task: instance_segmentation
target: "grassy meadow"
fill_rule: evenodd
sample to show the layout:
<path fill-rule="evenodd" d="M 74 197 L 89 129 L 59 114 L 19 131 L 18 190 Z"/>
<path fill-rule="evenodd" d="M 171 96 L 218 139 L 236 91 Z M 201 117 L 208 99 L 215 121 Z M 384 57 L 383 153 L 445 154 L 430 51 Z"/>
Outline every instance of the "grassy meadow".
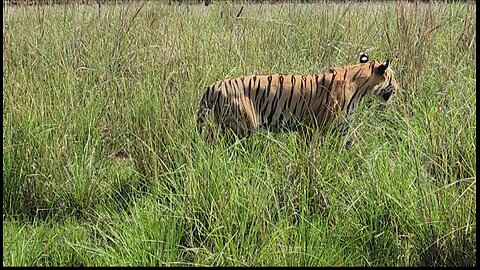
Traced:
<path fill-rule="evenodd" d="M 3 8 L 3 266 L 187 266 L 233 265 L 238 266 L 476 266 L 476 3 L 409 3 L 405 1 L 380 3 L 248 4 L 215 1 L 208 6 L 149 2 L 116 5 L 65 5 Z M 247 139 L 230 143 L 221 135 L 210 145 L 196 133 L 196 107 L 206 85 L 221 79 L 250 74 L 289 73 L 318 73 L 329 67 L 356 63 L 361 51 L 382 62 L 389 58 L 401 90 L 386 106 L 369 97 L 363 100 L 357 113 L 355 127 L 356 143 L 348 149 L 335 136 L 307 144 L 296 139 L 297 133 L 272 134 L 262 131 Z"/>

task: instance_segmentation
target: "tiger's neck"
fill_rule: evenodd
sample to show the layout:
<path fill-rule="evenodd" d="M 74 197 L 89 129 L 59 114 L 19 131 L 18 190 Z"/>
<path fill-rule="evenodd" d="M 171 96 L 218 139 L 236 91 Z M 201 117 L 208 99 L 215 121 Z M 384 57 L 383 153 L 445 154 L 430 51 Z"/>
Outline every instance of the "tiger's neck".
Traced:
<path fill-rule="evenodd" d="M 360 102 L 367 93 L 367 82 L 370 74 L 363 74 L 366 72 L 360 71 L 354 77 L 348 80 L 345 90 L 344 97 L 345 95 L 344 103 L 342 107 L 342 112 L 348 115 L 354 112 L 357 108 Z"/>

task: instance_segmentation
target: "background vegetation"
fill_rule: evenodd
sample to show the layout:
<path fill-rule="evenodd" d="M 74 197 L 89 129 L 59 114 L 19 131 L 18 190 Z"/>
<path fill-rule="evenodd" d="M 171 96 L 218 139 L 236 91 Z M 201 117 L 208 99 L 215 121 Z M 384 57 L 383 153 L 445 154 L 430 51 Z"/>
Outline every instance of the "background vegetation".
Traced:
<path fill-rule="evenodd" d="M 476 4 L 454 3 L 385 3 L 247 4 L 215 1 L 209 5 L 171 5 L 155 1 L 103 6 L 77 4 L 29 7 L 3 7 L 3 266 L 59 265 L 202 265 L 417 266 L 476 265 L 476 86 Z M 288 73 L 317 73 L 328 67 L 356 62 L 361 51 L 380 61 L 390 58 L 402 91 L 386 106 L 367 98 L 359 108 L 356 126 L 357 144 L 346 150 L 337 138 L 326 138 L 324 143 L 301 144 L 294 133 L 273 135 L 262 131 L 248 139 L 228 145 L 220 135 L 216 144 L 206 144 L 195 131 L 195 110 L 205 85 L 217 80 L 247 74 Z"/>

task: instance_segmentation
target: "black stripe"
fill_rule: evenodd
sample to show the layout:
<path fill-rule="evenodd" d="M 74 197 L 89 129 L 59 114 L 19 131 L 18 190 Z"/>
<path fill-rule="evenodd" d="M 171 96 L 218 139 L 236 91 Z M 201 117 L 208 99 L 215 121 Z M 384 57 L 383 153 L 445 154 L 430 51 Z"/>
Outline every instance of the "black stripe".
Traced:
<path fill-rule="evenodd" d="M 215 88 L 215 84 L 213 87 L 212 85 L 212 91 L 215 93 L 212 104 L 215 104 L 213 105 L 217 104 L 219 98 L 221 93 L 218 89 L 219 88 Z"/>
<path fill-rule="evenodd" d="M 228 94 L 226 83 L 226 81 L 224 80 L 222 80 L 219 85 L 219 88 L 222 90 L 220 91 L 225 93 L 225 96 L 229 95 Z"/>
<path fill-rule="evenodd" d="M 333 72 L 331 82 L 328 88 L 324 86 L 326 74 L 324 74 L 323 81 L 322 79 L 324 88 L 322 92 L 325 92 L 321 103 L 323 106 L 322 115 L 324 115 L 326 110 L 328 110 L 328 105 L 329 97 L 331 93 L 331 88 L 334 82 L 334 81 L 336 74 L 337 73 Z M 322 120 L 323 122 L 323 119 Z"/>
<path fill-rule="evenodd" d="M 243 75 L 240 79 L 240 80 L 242 84 L 242 88 L 245 94 L 246 90 L 247 91 L 246 95 L 248 92 L 248 96 L 250 99 L 251 91 L 250 93 L 251 88 L 248 88 L 248 90 L 245 86 L 244 79 L 245 79 Z"/>
<path fill-rule="evenodd" d="M 310 95 L 308 103 L 309 112 L 308 113 L 310 117 L 312 114 L 312 109 L 313 107 L 311 101 L 312 103 L 312 98 L 314 94 L 313 91 L 313 82 L 312 84 L 313 79 L 311 77 L 310 80 Z"/>
<path fill-rule="evenodd" d="M 283 118 L 284 120 L 284 115 L 283 111 L 279 113 L 281 114 L 280 115 L 277 124 L 278 122 L 277 126 L 278 128 L 281 124 L 282 126 Z"/>
<path fill-rule="evenodd" d="M 263 104 L 268 96 L 269 96 L 271 88 L 272 77 L 271 75 L 267 77 L 267 82 L 268 80 L 267 86 L 268 87 L 264 89 L 264 93 L 261 98 L 260 103 Z"/>
<path fill-rule="evenodd" d="M 318 92 L 318 74 L 315 74 L 315 84 L 316 88 L 315 89 L 315 93 L 313 93 L 313 87 L 312 90 L 310 92 L 310 96 L 308 100 L 308 104 L 312 104 L 312 98 L 314 101 L 317 96 Z M 315 95 L 315 96 L 312 95 L 316 94 Z M 313 77 L 312 80 L 313 82 Z"/>
<path fill-rule="evenodd" d="M 344 108 L 346 103 L 346 95 L 345 90 L 347 82 L 346 83 L 346 78 L 348 70 L 348 67 L 347 69 L 346 67 L 345 72 L 343 80 L 343 98 L 341 107 L 341 111 L 343 111 Z"/>
<path fill-rule="evenodd" d="M 295 90 L 296 79 L 293 75 L 291 81 L 292 82 L 291 87 L 289 100 L 288 104 L 288 108 L 289 110 L 293 99 L 293 98 Z M 294 111 L 290 112 L 293 113 L 293 112 Z"/>
<path fill-rule="evenodd" d="M 360 74 L 361 74 L 362 70 L 363 69 L 359 69 L 354 75 L 350 81 L 351 82 L 355 81 Z"/>
<path fill-rule="evenodd" d="M 298 104 L 298 99 L 295 103 L 295 105 L 292 111 L 292 113 L 295 117 L 296 115 L 296 111 Z"/>
<path fill-rule="evenodd" d="M 279 82 L 280 84 L 274 97 L 272 106 L 274 109 L 277 105 L 279 101 L 281 94 L 283 91 L 283 87 L 284 79 L 282 75 L 279 78 Z"/>
<path fill-rule="evenodd" d="M 243 93 L 244 89 L 241 89 L 239 86 L 238 82 L 238 78 L 235 78 L 234 81 L 237 88 L 237 91 L 241 92 L 240 91 L 241 90 L 242 90 L 241 93 L 242 91 Z"/>
<path fill-rule="evenodd" d="M 303 93 L 304 91 L 304 86 L 305 78 L 303 75 L 302 78 L 300 86 L 300 93 Z"/>
<path fill-rule="evenodd" d="M 257 109 L 257 113 L 260 109 L 261 104 L 258 103 L 257 97 L 259 92 L 260 92 L 261 85 L 261 81 L 259 78 L 258 83 L 256 91 L 257 93 L 255 99 L 255 106 Z M 256 79 L 256 77 L 253 78 Z M 255 83 L 255 79 L 254 82 Z M 255 86 L 255 84 L 253 85 Z M 265 92 L 265 89 L 264 90 Z"/>
<path fill-rule="evenodd" d="M 360 100 L 364 97 L 367 92 L 368 91 L 364 91 L 359 100 L 360 103 Z"/>
<path fill-rule="evenodd" d="M 252 85 L 252 79 L 253 81 L 253 87 L 255 87 L 256 76 L 253 76 L 255 77 L 249 79 L 249 92 L 252 86 L 251 83 Z M 257 100 L 260 90 L 259 92 L 259 88 L 256 89 L 258 90 L 256 90 L 254 100 L 256 104 Z"/>
<path fill-rule="evenodd" d="M 225 83 L 225 81 L 223 80 L 218 82 L 216 88 L 219 94 L 218 95 L 218 102 L 213 103 L 217 106 L 214 106 L 215 110 L 214 110 L 216 114 L 220 114 L 221 113 L 222 105 L 221 103 L 224 102 L 223 94 L 222 96 L 222 91 L 225 91 L 225 97 L 227 94 L 225 89 L 223 88 L 226 88 L 221 85 Z"/>
<path fill-rule="evenodd" d="M 245 99 L 246 93 L 245 95 L 245 90 L 244 88 L 240 88 L 238 82 L 239 78 L 235 78 L 234 80 L 236 88 L 236 92 L 238 93 L 239 97 L 242 101 L 242 103 L 241 107 L 243 108 L 245 105 Z"/>
<path fill-rule="evenodd" d="M 357 88 L 357 91 L 361 89 L 361 87 L 362 89 L 364 85 L 367 84 L 369 79 L 367 79 L 364 83 Z"/>
<path fill-rule="evenodd" d="M 350 107 L 353 103 L 354 105 L 354 100 L 356 99 L 360 92 L 361 91 L 356 91 L 354 95 L 352 97 L 347 106 L 347 114 L 351 113 L 350 112 Z"/>
<path fill-rule="evenodd" d="M 206 94 L 204 99 L 207 104 L 209 103 L 211 98 L 212 92 L 213 92 L 211 87 L 209 85 L 207 88 Z"/>
<path fill-rule="evenodd" d="M 305 108 L 305 106 L 309 104 L 309 102 L 307 103 L 306 97 L 306 93 L 309 91 L 306 91 L 306 77 L 304 76 L 302 76 L 302 81 L 300 86 L 300 90 L 302 99 L 298 102 L 302 102 L 302 106 L 300 112 L 300 116 L 303 116 L 303 112 Z M 310 90 L 310 95 L 309 99 L 311 100 L 312 93 Z"/>
<path fill-rule="evenodd" d="M 296 80 L 294 76 L 292 76 L 291 81 L 291 85 L 290 96 L 287 102 L 286 102 L 282 111 L 285 111 L 286 108 L 290 108 L 290 107 L 294 93 L 295 80 Z"/>
<path fill-rule="evenodd" d="M 265 106 L 263 109 L 262 111 L 261 109 L 260 116 L 262 120 L 262 124 L 266 124 L 267 125 L 269 124 L 268 119 L 264 119 L 268 122 L 263 123 L 264 116 L 267 110 L 269 104 L 268 103 L 268 99 Z"/>
<path fill-rule="evenodd" d="M 327 110 L 328 100 L 328 93 L 329 93 L 325 88 L 325 91 L 322 91 L 323 95 L 323 97 L 320 97 L 322 101 L 320 104 L 320 107 L 318 111 L 318 115 L 317 115 L 319 118 L 324 115 L 326 110 Z M 322 119 L 317 119 L 320 120 Z"/>
<path fill-rule="evenodd" d="M 322 80 L 323 81 L 322 88 L 323 88 L 322 91 L 323 96 L 321 104 L 319 110 L 319 114 L 317 114 L 317 120 L 320 121 L 322 122 L 320 123 L 318 123 L 323 125 L 326 119 L 325 118 L 325 114 L 328 109 L 328 104 L 330 92 L 329 88 L 325 87 L 324 82 L 325 84 L 325 80 L 326 74 L 324 74 L 324 76 Z M 332 76 L 332 80 L 334 77 L 335 76 Z"/>
<path fill-rule="evenodd" d="M 331 81 L 329 86 L 328 89 L 330 92 L 332 89 L 333 83 L 335 82 L 335 78 L 337 74 L 336 70 L 333 69 L 333 73 Z"/>
<path fill-rule="evenodd" d="M 302 102 L 302 109 L 300 111 L 300 115 L 301 117 L 305 106 L 307 103 L 305 95 L 307 92 L 308 91 L 304 91 L 304 82 L 306 78 L 303 76 L 302 75 L 302 79 L 300 87 L 300 91 L 302 99 L 298 102 Z"/>
<path fill-rule="evenodd" d="M 318 91 L 319 93 L 317 94 L 321 96 L 322 92 L 327 90 L 327 86 L 326 88 L 325 83 L 326 73 L 321 74 L 323 75 L 322 78 L 321 82 L 319 86 L 320 86 L 320 91 Z M 315 100 L 317 97 L 318 96 L 315 96 Z"/>
<path fill-rule="evenodd" d="M 313 90 L 313 78 L 311 78 L 310 81 L 310 97 L 308 100 L 309 107 L 310 109 L 309 116 L 313 116 L 313 118 L 315 118 L 315 109 L 312 102 L 314 88 Z M 315 96 L 317 96 L 318 92 L 320 90 L 318 82 L 318 74 L 315 74 Z M 325 73 L 323 73 L 324 79 L 325 77 Z M 314 119 L 311 119 L 312 120 L 314 121 Z"/>
<path fill-rule="evenodd" d="M 267 120 L 270 124 L 273 116 L 273 114 L 280 98 L 279 96 L 283 91 L 284 76 L 280 74 L 279 79 L 279 87 L 273 99 L 271 112 L 267 118 Z"/>
<path fill-rule="evenodd" d="M 299 92 L 300 97 L 297 100 L 295 106 L 292 111 L 293 115 L 296 115 L 295 110 L 297 107 L 299 102 L 301 102 L 301 100 L 303 96 L 303 95 L 302 91 Z M 292 75 L 292 92 L 295 92 L 295 85 L 296 81 L 295 76 Z M 299 89 L 301 90 L 301 88 Z M 301 82 L 300 83 L 301 85 Z M 290 106 L 289 107 L 290 109 Z"/>
<path fill-rule="evenodd" d="M 314 94 L 313 91 L 313 82 L 312 84 L 313 79 L 310 79 L 310 96 L 308 104 L 311 106 L 311 102 L 313 94 Z"/>
<path fill-rule="evenodd" d="M 270 94 L 272 78 L 272 76 L 271 75 L 267 77 L 268 84 L 267 82 L 267 88 L 264 89 L 264 93 L 261 98 L 260 101 L 259 105 L 260 113 L 259 115 L 261 120 L 262 120 L 262 124 L 264 124 L 263 121 L 264 117 L 263 117 L 266 110 L 268 106 L 268 99 L 267 99 Z"/>
<path fill-rule="evenodd" d="M 302 94 L 299 90 L 299 94 L 300 96 L 296 101 L 295 106 L 293 110 L 293 115 L 298 116 L 298 118 L 300 118 L 300 114 L 299 116 L 297 110 L 299 103 L 303 102 L 302 101 L 303 93 Z"/>
<path fill-rule="evenodd" d="M 284 80 L 283 75 L 280 75 L 279 80 L 280 85 L 279 86 L 273 99 L 273 100 L 269 116 L 267 118 L 267 123 L 272 123 L 272 119 L 274 114 L 276 110 L 275 109 L 277 105 L 280 98 L 279 95 L 283 90 L 283 84 Z"/>
<path fill-rule="evenodd" d="M 285 113 L 286 108 L 289 102 L 289 100 L 292 96 L 292 91 L 283 91 L 282 95 L 280 97 L 281 99 L 283 95 L 287 95 L 290 94 L 290 97 L 286 99 L 281 109 L 280 114 L 279 121 L 283 120 L 283 113 Z M 292 75 L 291 81 L 294 81 L 294 79 Z"/>
<path fill-rule="evenodd" d="M 264 92 L 260 93 L 260 91 L 261 79 L 258 79 L 259 86 L 257 86 L 257 90 L 255 94 L 255 102 L 257 105 L 259 101 L 262 96 L 261 96 L 263 93 Z M 253 77 L 253 87 L 255 87 L 255 83 L 256 77 Z"/>
<path fill-rule="evenodd" d="M 305 105 L 305 101 L 304 98 L 302 98 L 298 100 L 298 103 L 300 103 L 300 108 L 298 113 L 298 117 L 301 118 L 302 118 L 303 114 L 303 110 L 305 106 L 303 105 Z"/>
<path fill-rule="evenodd" d="M 300 90 L 303 94 L 304 91 L 307 92 L 306 89 L 306 78 L 303 74 L 301 80 L 302 78 L 302 81 L 300 86 Z"/>

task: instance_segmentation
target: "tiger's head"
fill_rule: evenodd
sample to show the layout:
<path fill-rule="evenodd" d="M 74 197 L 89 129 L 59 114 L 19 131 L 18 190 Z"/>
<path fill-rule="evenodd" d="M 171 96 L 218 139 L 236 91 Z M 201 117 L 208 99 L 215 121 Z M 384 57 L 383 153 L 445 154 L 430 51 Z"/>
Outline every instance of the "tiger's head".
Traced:
<path fill-rule="evenodd" d="M 381 63 L 377 61 L 369 61 L 367 55 L 363 54 L 360 57 L 360 63 L 366 68 L 370 69 L 369 73 L 371 74 L 366 84 L 367 86 L 366 93 L 374 96 L 378 99 L 383 103 L 387 103 L 397 92 L 399 88 L 394 76 L 393 70 L 389 66 L 389 60 L 384 61 L 386 62 Z"/>

